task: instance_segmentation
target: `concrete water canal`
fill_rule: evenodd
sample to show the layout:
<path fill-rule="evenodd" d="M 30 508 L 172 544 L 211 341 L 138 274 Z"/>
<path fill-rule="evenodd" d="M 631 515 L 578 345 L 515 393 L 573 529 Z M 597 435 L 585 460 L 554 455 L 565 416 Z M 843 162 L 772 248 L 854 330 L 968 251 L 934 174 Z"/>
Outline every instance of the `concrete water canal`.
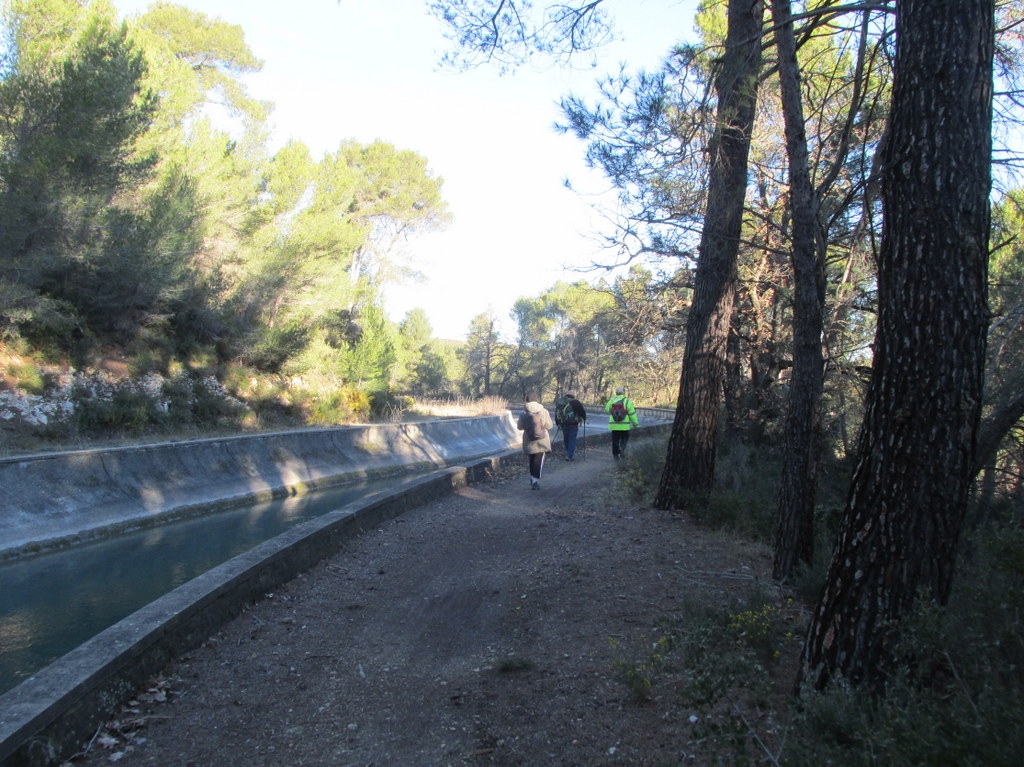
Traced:
<path fill-rule="evenodd" d="M 15 652 L 9 665 L 19 683 L 0 696 L 0 766 L 59 764 L 148 679 L 179 654 L 198 645 L 246 606 L 323 559 L 345 539 L 461 487 L 493 476 L 505 462 L 519 465 L 521 437 L 512 414 L 500 416 L 369 427 L 352 427 L 28 457 L 0 461 L 0 481 L 6 489 L 0 528 L 0 645 L 42 644 L 43 661 L 27 661 Z M 609 438 L 601 419 L 594 419 L 586 440 L 593 444 Z M 39 637 L 74 632 L 70 652 Z M 667 416 L 645 423 L 659 430 L 668 426 Z M 56 660 L 35 672 L 26 669 L 55 656 Z M 38 605 L 35 614 L 22 612 L 30 601 Z M 172 552 L 194 553 L 193 562 Z M 15 592 L 25 592 L 24 600 L 8 599 Z M 153 574 L 141 577 L 142 569 L 152 566 Z"/>

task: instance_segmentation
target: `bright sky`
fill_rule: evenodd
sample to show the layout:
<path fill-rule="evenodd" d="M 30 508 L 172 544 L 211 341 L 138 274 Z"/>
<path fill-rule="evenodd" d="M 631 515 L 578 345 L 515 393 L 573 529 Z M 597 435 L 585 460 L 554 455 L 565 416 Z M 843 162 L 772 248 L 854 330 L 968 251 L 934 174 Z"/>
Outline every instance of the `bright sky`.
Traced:
<path fill-rule="evenodd" d="M 589 97 L 600 74 L 615 72 L 623 61 L 631 70 L 656 68 L 673 44 L 692 35 L 696 0 L 606 0 L 620 39 L 597 52 L 594 67 L 583 70 L 525 68 L 502 76 L 491 66 L 464 72 L 442 71 L 437 63 L 448 45 L 439 22 L 427 13 L 428 0 L 184 0 L 180 4 L 242 26 L 249 48 L 265 62 L 263 70 L 246 81 L 252 95 L 275 104 L 272 120 L 275 146 L 293 138 L 303 141 L 317 156 L 337 148 L 343 140 L 382 140 L 425 156 L 432 173 L 445 179 L 442 193 L 454 218 L 446 230 L 414 239 L 407 247 L 412 267 L 425 274 L 424 280 L 386 290 L 387 313 L 397 322 L 413 307 L 426 310 L 436 337 L 463 339 L 473 316 L 490 311 L 512 332 L 508 314 L 516 298 L 537 295 L 560 279 L 569 281 L 588 277 L 570 269 L 606 260 L 591 233 L 600 225 L 587 200 L 563 187 L 563 178 L 594 193 L 608 186 L 583 164 L 585 146 L 573 137 L 555 133 L 559 98 L 570 93 Z M 151 0 L 114 0 L 126 16 L 146 9 Z"/>

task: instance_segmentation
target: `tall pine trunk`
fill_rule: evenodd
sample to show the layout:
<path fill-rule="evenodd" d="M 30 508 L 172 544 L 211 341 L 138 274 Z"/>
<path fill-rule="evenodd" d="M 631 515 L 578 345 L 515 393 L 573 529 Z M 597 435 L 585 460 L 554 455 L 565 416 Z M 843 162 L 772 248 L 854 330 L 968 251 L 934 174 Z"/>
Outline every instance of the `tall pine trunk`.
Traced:
<path fill-rule="evenodd" d="M 819 208 L 818 197 L 811 182 L 798 61 L 789 0 L 772 0 L 772 6 L 787 149 L 792 223 L 791 261 L 794 277 L 793 331 L 794 359 L 786 426 L 783 468 L 777 504 L 777 529 L 774 553 L 773 576 L 780 580 L 789 577 L 800 563 L 810 563 L 813 551 L 813 526 L 820 444 L 820 409 L 824 370 L 822 343 L 825 283 L 822 239 L 818 217 Z"/>
<path fill-rule="evenodd" d="M 665 467 L 654 503 L 657 509 L 681 508 L 691 494 L 706 495 L 713 485 L 716 455 L 716 439 L 726 365 L 726 347 L 737 281 L 737 262 L 747 181 L 747 169 L 751 134 L 754 122 L 761 58 L 762 0 L 729 0 L 727 38 L 715 86 L 718 100 L 717 127 L 709 149 L 711 156 L 708 199 L 695 276 L 694 298 L 687 320 L 684 360 L 676 414 L 669 442 Z"/>
<path fill-rule="evenodd" d="M 834 675 L 881 690 L 891 663 L 900 621 L 922 600 L 944 604 L 948 598 L 973 467 L 981 400 L 986 330 L 994 20 L 994 0 L 898 0 L 896 6 L 896 57 L 889 134 L 882 156 L 883 231 L 878 264 L 879 311 L 872 378 L 858 448 L 857 463 L 834 557 L 812 621 L 802 657 L 801 681 L 820 688 Z"/>

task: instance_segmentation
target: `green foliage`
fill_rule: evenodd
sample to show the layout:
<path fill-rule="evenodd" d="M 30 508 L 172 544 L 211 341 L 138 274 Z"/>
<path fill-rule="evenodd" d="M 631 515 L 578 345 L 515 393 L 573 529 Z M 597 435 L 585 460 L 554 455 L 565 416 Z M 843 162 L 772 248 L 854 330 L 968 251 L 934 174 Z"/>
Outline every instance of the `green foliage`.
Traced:
<path fill-rule="evenodd" d="M 265 371 L 340 376 L 356 386 L 390 386 L 397 357 L 390 328 L 378 306 L 380 285 L 402 274 L 398 244 L 411 233 L 443 225 L 446 217 L 440 181 L 429 173 L 426 158 L 381 142 L 365 145 L 349 140 L 318 161 L 297 141 L 268 158 L 264 153 L 267 106 L 248 96 L 242 77 L 263 65 L 246 45 L 241 27 L 171 3 L 157 2 L 127 25 L 118 25 L 108 3 L 71 0 L 10 0 L 5 20 L 10 42 L 0 97 L 0 339 L 57 347 L 84 368 L 110 346 L 162 370 L 215 348 L 221 360 L 238 359 Z M 436 354 L 427 369 L 437 390 L 445 388 Z M 232 134 L 214 127 L 213 112 Z M 99 412 L 95 423 L 119 420 Z"/>
<path fill-rule="evenodd" d="M 25 0 L 11 4 L 8 20 L 13 32 L 11 70 L 0 82 L 0 249 L 1 316 L 6 320 L 4 335 L 33 337 L 80 324 L 82 317 L 90 313 L 86 302 L 98 299 L 93 288 L 119 273 L 104 266 L 103 235 L 121 221 L 126 212 L 119 206 L 119 195 L 146 180 L 153 159 L 137 152 L 135 143 L 150 121 L 157 102 L 143 86 L 145 63 L 122 27 L 117 26 L 99 3 L 94 11 L 77 3 Z M 122 317 L 123 305 L 115 295 L 103 303 L 104 316 Z M 51 23 L 59 12 L 61 24 Z"/>
<path fill-rule="evenodd" d="M 239 400 L 231 396 L 215 378 L 183 372 L 164 380 L 162 388 L 162 401 L 159 408 L 163 414 L 162 423 L 169 426 L 180 426 L 184 425 L 207 426 L 226 423 L 237 424 L 239 418 L 247 412 L 247 407 Z"/>
<path fill-rule="evenodd" d="M 449 390 L 452 364 L 455 358 L 444 345 L 432 342 L 432 330 L 425 311 L 421 309 L 412 309 L 399 324 L 396 339 L 397 364 L 394 385 L 419 396 L 434 396 Z"/>
<path fill-rule="evenodd" d="M 364 391 L 346 386 L 335 390 L 321 391 L 313 395 L 307 393 L 302 406 L 307 423 L 325 426 L 343 424 L 367 420 L 370 412 L 370 399 Z"/>
<path fill-rule="evenodd" d="M 358 341 L 340 344 L 336 350 L 339 376 L 364 390 L 370 390 L 387 387 L 392 378 L 398 356 L 396 348 L 394 327 L 387 318 L 382 308 L 374 303 L 362 308 L 355 321 L 358 329 Z"/>
<path fill-rule="evenodd" d="M 706 499 L 695 498 L 687 507 L 694 519 L 711 528 L 723 530 L 751 540 L 771 542 L 775 530 L 774 503 L 777 487 L 780 460 L 775 451 L 753 448 L 737 438 L 724 435 L 720 442 L 719 481 L 714 490 Z M 657 491 L 664 465 L 667 448 L 667 436 L 633 439 L 625 458 L 617 466 L 617 485 L 631 501 L 652 499 Z"/>
<path fill-rule="evenodd" d="M 186 426 L 213 429 L 220 425 L 230 425 L 239 430 L 248 411 L 244 404 L 232 396 L 212 377 L 181 371 L 168 378 L 153 373 L 137 378 L 116 378 L 104 373 L 81 373 L 41 374 L 41 392 L 37 395 L 4 400 L 0 405 L 6 419 L 16 417 L 35 428 L 37 434 L 61 440 L 83 437 L 133 437 Z"/>
<path fill-rule="evenodd" d="M 629 449 L 624 458 L 617 463 L 616 485 L 623 490 L 630 500 L 637 501 L 653 498 L 664 466 L 667 447 L 667 438 L 642 438 L 632 437 L 629 445 Z"/>
<path fill-rule="evenodd" d="M 865 690 L 836 685 L 824 692 L 804 693 L 791 722 L 783 764 L 799 765 L 842 764 L 852 767 L 913 767 L 924 764 L 954 764 L 969 767 L 1009 767 L 1018 764 L 1024 740 L 1021 736 L 1024 719 L 1018 699 L 1006 690 L 990 689 L 979 693 L 975 685 L 952 685 L 938 689 L 920 686 L 902 678 L 890 682 L 885 698 L 872 698 Z"/>
<path fill-rule="evenodd" d="M 280 421 L 291 423 L 297 421 L 301 422 L 301 411 L 288 380 L 281 375 L 268 375 L 253 367 L 237 366 L 229 369 L 224 376 L 225 387 L 246 403 L 260 422 L 266 424 L 274 424 Z"/>
<path fill-rule="evenodd" d="M 693 506 L 693 517 L 710 528 L 725 530 L 744 537 L 763 542 L 771 542 L 774 529 L 774 511 L 770 502 L 774 495 L 761 495 L 757 488 L 738 490 L 714 490 L 708 498 L 706 504 Z"/>
<path fill-rule="evenodd" d="M 682 352 L 674 332 L 665 326 L 664 319 L 677 301 L 676 291 L 655 279 L 649 271 L 634 266 L 626 276 L 620 276 L 610 285 L 602 281 L 597 284 L 558 282 L 535 297 L 521 297 L 515 302 L 511 315 L 516 327 L 514 342 L 499 336 L 496 317 L 485 314 L 473 318 L 460 357 L 467 371 L 463 379 L 463 393 L 472 396 L 496 395 L 512 398 L 522 397 L 527 391 L 554 392 L 575 389 L 584 401 L 597 402 L 611 380 L 626 382 L 647 402 L 668 398 L 678 382 L 678 367 Z"/>
<path fill-rule="evenodd" d="M 23 339 L 30 342 L 39 349 L 55 349 L 72 333 L 76 326 L 73 307 L 66 303 L 41 295 L 35 290 L 27 286 L 0 281 L 0 341 L 7 343 L 16 343 Z"/>
<path fill-rule="evenodd" d="M 413 370 L 411 389 L 416 394 L 426 396 L 438 396 L 450 391 L 452 387 L 452 380 L 456 377 L 453 369 L 455 365 L 454 355 L 448 352 L 442 347 L 431 346 L 422 351 L 420 358 Z"/>
<path fill-rule="evenodd" d="M 516 348 L 492 334 L 480 347 L 473 332 L 465 355 L 431 339 L 426 315 L 410 315 L 398 330 L 386 322 L 379 286 L 412 273 L 402 247 L 408 235 L 443 226 L 448 219 L 438 179 L 430 173 L 426 157 L 379 142 L 344 141 L 320 159 L 296 141 L 269 155 L 265 151 L 267 106 L 249 96 L 243 78 L 263 65 L 248 47 L 240 26 L 164 1 L 119 25 L 109 4 L 58 0 L 11 0 L 5 21 L 12 44 L 0 94 L 0 330 L 6 342 L 21 338 L 69 357 L 76 367 L 87 368 L 112 347 L 147 369 L 165 370 L 215 352 L 218 362 L 240 362 L 271 374 L 330 376 L 363 390 L 396 389 L 423 396 L 496 394 L 520 396 L 525 389 L 572 385 L 598 393 L 606 379 L 634 369 L 638 380 L 659 367 L 670 383 L 677 375 L 658 353 L 656 311 L 640 311 L 658 291 L 651 274 L 634 270 L 610 288 L 560 284 L 523 307 L 526 333 Z M 296 403 L 287 399 L 256 400 L 291 417 Z M 643 365 L 629 366 L 631 350 L 645 353 Z"/>
<path fill-rule="evenodd" d="M 883 697 L 839 683 L 822 692 L 804 691 L 794 705 L 784 755 L 785 765 L 847 764 L 852 766 L 944 764 L 1009 766 L 1017 764 L 1024 744 L 1024 589 L 1024 531 L 1011 519 L 997 521 L 976 532 L 968 542 L 948 608 L 926 603 L 902 623 L 899 652 L 904 664 L 889 680 Z"/>
<path fill-rule="evenodd" d="M 267 106 L 249 97 L 242 84 L 241 76 L 261 70 L 263 64 L 246 45 L 241 27 L 173 3 L 156 1 L 135 23 L 136 34 L 144 41 L 159 92 L 164 93 L 164 109 L 170 118 L 180 120 L 196 111 L 206 102 L 222 105 L 231 112 L 245 115 L 250 119 L 258 120 L 265 116 Z"/>
<path fill-rule="evenodd" d="M 413 406 L 415 401 L 412 397 L 405 395 L 398 395 L 389 391 L 375 391 L 369 397 L 369 415 L 376 421 L 401 421 L 403 414 Z"/>
<path fill-rule="evenodd" d="M 86 435 L 119 435 L 140 433 L 150 422 L 153 411 L 153 403 L 147 396 L 130 385 L 116 385 L 104 396 L 98 396 L 89 387 L 83 386 L 77 387 L 72 393 L 72 398 L 76 405 L 74 426 L 78 433 Z"/>
<path fill-rule="evenodd" d="M 37 364 L 29 362 L 7 364 L 4 377 L 13 382 L 14 386 L 30 394 L 42 394 L 46 387 L 44 378 Z"/>
<path fill-rule="evenodd" d="M 646 702 L 657 692 L 663 701 L 672 693 L 674 704 L 690 714 L 692 746 L 710 746 L 715 754 L 731 753 L 736 757 L 732 764 L 748 763 L 755 734 L 741 714 L 745 707 L 764 708 L 771 705 L 772 671 L 779 659 L 782 648 L 791 638 L 783 618 L 790 605 L 754 589 L 745 599 L 714 605 L 686 599 L 677 617 L 659 619 L 650 635 L 643 635 L 634 644 L 612 639 L 612 648 L 620 657 L 612 663 L 613 673 L 635 702 Z"/>
<path fill-rule="evenodd" d="M 727 696 L 747 695 L 764 704 L 769 693 L 768 670 L 778 660 L 783 634 L 780 621 L 781 608 L 762 596 L 753 596 L 749 602 L 729 606 L 687 605 L 685 619 L 667 623 L 665 628 L 673 646 L 682 658 L 685 666 L 682 672 L 684 683 L 681 693 L 684 704 L 708 711 Z"/>
<path fill-rule="evenodd" d="M 280 372 L 287 361 L 306 348 L 310 334 L 309 328 L 299 326 L 283 327 L 260 328 L 250 348 L 245 352 L 243 358 L 246 363 L 262 371 L 273 373 Z"/>
<path fill-rule="evenodd" d="M 643 703 L 649 700 L 655 684 L 657 674 L 666 657 L 665 652 L 671 648 L 671 640 L 666 636 L 660 636 L 655 640 L 643 635 L 638 640 L 639 648 L 629 647 L 614 636 L 609 638 L 610 649 L 620 657 L 611 663 L 616 681 L 627 689 L 631 702 Z"/>
<path fill-rule="evenodd" d="M 712 528 L 724 530 L 755 540 L 771 542 L 775 527 L 775 505 L 781 462 L 779 451 L 750 445 L 734 435 L 723 435 L 719 442 L 719 454 L 716 466 L 717 484 L 705 502 L 696 502 L 689 507 L 696 519 Z"/>
<path fill-rule="evenodd" d="M 841 764 L 856 767 L 910 767 L 923 764 L 1016 765 L 1024 741 L 1024 531 L 1011 516 L 982 528 L 968 541 L 951 602 L 946 608 L 926 603 L 900 625 L 899 666 L 887 681 L 884 695 L 837 680 L 823 692 L 804 689 L 797 699 L 776 694 L 790 685 L 789 664 L 779 665 L 782 658 L 795 659 L 797 620 L 807 618 L 793 601 L 755 588 L 739 600 L 717 604 L 684 601 L 679 615 L 658 621 L 651 632 L 632 642 L 614 639 L 612 671 L 634 702 L 675 701 L 680 708 L 664 715 L 688 715 L 692 724 L 690 746 L 722 764 L 776 764 L 804 767 Z"/>
<path fill-rule="evenodd" d="M 657 622 L 653 632 L 631 643 L 614 639 L 613 673 L 635 702 L 666 701 L 668 691 L 676 691 L 678 705 L 691 716 L 691 747 L 711 753 L 722 764 L 771 763 L 807 767 L 829 763 L 869 767 L 933 764 L 1015 765 L 1024 746 L 1024 553 L 1024 532 L 1012 514 L 980 528 L 967 542 L 950 603 L 945 609 L 928 603 L 901 624 L 898 652 L 902 664 L 889 679 L 883 696 L 838 681 L 822 693 L 806 689 L 785 708 L 785 700 L 772 694 L 776 680 L 787 686 L 791 679 L 774 680 L 780 658 L 795 653 L 794 619 L 802 616 L 793 602 L 756 590 L 741 601 L 712 605 L 686 601 L 679 616 Z M 775 712 L 759 719 L 748 714 L 754 710 Z"/>
<path fill-rule="evenodd" d="M 664 319 L 678 299 L 675 290 L 669 288 L 648 270 L 635 266 L 609 284 L 602 280 L 597 284 L 558 282 L 535 297 L 524 297 L 517 300 L 511 313 L 517 327 L 515 352 L 502 355 L 492 369 L 500 372 L 501 386 L 515 386 L 516 390 L 500 389 L 505 396 L 519 396 L 527 389 L 564 391 L 574 389 L 595 402 L 611 380 L 628 383 L 636 398 L 650 402 L 669 397 L 677 385 L 681 351 L 674 332 L 665 326 Z"/>
<path fill-rule="evenodd" d="M 462 394 L 475 397 L 497 396 L 500 388 L 498 382 L 507 372 L 507 362 L 510 356 L 508 348 L 499 337 L 496 317 L 490 314 L 481 314 L 472 319 L 465 343 L 459 353 L 467 373 L 462 385 Z"/>

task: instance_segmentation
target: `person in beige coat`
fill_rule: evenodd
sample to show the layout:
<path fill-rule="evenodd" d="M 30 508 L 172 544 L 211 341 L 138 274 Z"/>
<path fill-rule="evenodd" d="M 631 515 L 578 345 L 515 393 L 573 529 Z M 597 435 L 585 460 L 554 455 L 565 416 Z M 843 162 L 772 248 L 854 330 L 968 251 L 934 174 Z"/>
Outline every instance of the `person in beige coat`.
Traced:
<path fill-rule="evenodd" d="M 553 425 L 549 412 L 539 401 L 539 397 L 532 394 L 527 397 L 523 413 L 518 420 L 517 426 L 523 433 L 523 452 L 528 456 L 531 489 L 539 489 L 539 482 L 541 477 L 545 455 L 552 449 L 549 431 Z"/>

